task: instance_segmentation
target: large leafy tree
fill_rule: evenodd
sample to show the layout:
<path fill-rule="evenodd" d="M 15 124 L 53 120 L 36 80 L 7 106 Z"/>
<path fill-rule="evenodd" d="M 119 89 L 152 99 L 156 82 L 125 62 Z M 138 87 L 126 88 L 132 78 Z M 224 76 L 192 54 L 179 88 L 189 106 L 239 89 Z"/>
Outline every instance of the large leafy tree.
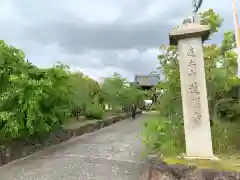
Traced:
<path fill-rule="evenodd" d="M 138 105 L 143 102 L 144 92 L 137 88 L 138 87 L 131 86 L 129 82 L 124 78 L 121 77 L 118 73 L 114 73 L 113 76 L 109 77 L 104 79 L 104 81 L 102 85 L 102 91 L 103 97 L 106 103 L 108 103 L 113 109 L 116 108 L 122 108 L 129 109 L 129 108 L 133 102 L 134 103 Z"/>
<path fill-rule="evenodd" d="M 82 108 L 91 117 L 93 113 L 89 107 L 93 101 L 97 103 L 94 98 L 100 94 L 100 87 L 97 82 L 81 73 L 72 73 L 68 66 L 59 63 L 52 67 L 45 69 L 41 69 L 37 67 L 25 60 L 25 56 L 23 52 L 15 47 L 9 46 L 3 41 L 0 41 L 0 64 L 1 68 L 0 75 L 0 133 L 2 140 L 7 139 L 24 137 L 29 136 L 40 136 L 45 133 L 50 131 L 62 124 L 65 119 L 74 111 Z M 102 113 L 101 108 L 97 113 L 101 115 Z"/>
<path fill-rule="evenodd" d="M 240 83 L 236 77 L 236 64 L 237 54 L 233 50 L 235 45 L 232 31 L 227 31 L 229 32 L 225 32 L 223 40 L 221 45 L 209 44 L 205 44 L 203 48 L 204 52 L 204 59 L 206 76 L 208 93 L 209 106 L 211 118 L 218 114 L 218 107 L 222 102 L 226 102 L 226 100 L 232 102 L 232 94 L 228 92 L 232 90 L 233 86 Z M 180 82 L 179 63 L 178 65 L 179 57 L 176 47 L 170 46 L 162 46 L 161 48 L 162 54 L 158 56 L 160 64 L 160 69 L 164 75 L 165 79 L 158 87 L 164 89 L 164 92 L 159 99 L 159 103 L 158 107 L 161 112 L 165 115 L 177 119 L 182 118 L 182 112 L 181 93 Z M 201 23 L 210 25 L 212 29 L 210 38 L 214 37 L 214 33 L 217 33 L 223 21 L 219 14 L 215 13 L 213 9 L 209 9 L 209 10 L 199 14 L 203 19 Z"/>
<path fill-rule="evenodd" d="M 6 45 L 2 40 L 0 43 L 1 71 L 1 82 L 0 99 L 1 97 L 0 106 L 0 128 L 1 138 L 5 139 L 12 138 L 17 138 L 22 136 L 39 135 L 44 132 L 49 131 L 61 122 L 68 113 L 68 109 L 67 106 L 69 90 L 66 84 L 69 74 L 62 65 L 58 65 L 52 68 L 46 70 L 40 69 L 25 61 L 25 57 L 22 51 L 11 46 Z"/>
<path fill-rule="evenodd" d="M 77 118 L 80 114 L 92 118 L 102 118 L 103 114 L 103 108 L 105 103 L 109 103 L 113 108 L 129 106 L 132 103 L 137 103 L 141 101 L 143 93 L 138 89 L 130 86 L 128 82 L 118 74 L 115 73 L 113 76 L 105 79 L 101 87 L 98 82 L 80 72 L 71 72 L 68 66 L 59 63 L 50 68 L 42 69 L 35 66 L 27 61 L 23 52 L 19 49 L 12 46 L 8 46 L 4 41 L 0 41 L 0 128 L 0 140 L 8 140 L 14 138 L 39 137 L 48 132 L 53 130 L 63 124 L 68 117 L 74 113 Z"/>
<path fill-rule="evenodd" d="M 103 108 L 102 107 L 98 107 L 97 104 L 101 104 L 100 99 L 101 101 L 101 89 L 99 83 L 87 76 L 81 73 L 77 72 L 71 74 L 71 99 L 71 108 L 78 120 L 79 115 L 86 115 L 86 111 L 90 112 L 89 107 L 95 106 L 96 109 L 96 105 L 99 110 Z"/>

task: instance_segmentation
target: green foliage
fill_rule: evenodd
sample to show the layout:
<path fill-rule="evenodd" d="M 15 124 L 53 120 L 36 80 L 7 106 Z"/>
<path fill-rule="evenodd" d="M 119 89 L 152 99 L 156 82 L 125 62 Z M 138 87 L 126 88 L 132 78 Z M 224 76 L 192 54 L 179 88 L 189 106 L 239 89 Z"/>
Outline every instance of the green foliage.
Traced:
<path fill-rule="evenodd" d="M 52 67 L 45 69 L 41 69 L 26 61 L 24 53 L 20 50 L 12 46 L 8 46 L 4 41 L 0 41 L 0 122 L 0 131 L 1 141 L 20 138 L 33 137 L 37 137 L 41 136 L 45 133 L 52 131 L 56 127 L 61 126 L 68 117 L 72 115 L 77 116 L 84 115 L 92 119 L 101 119 L 104 114 L 104 103 L 108 102 L 116 106 L 123 106 L 138 101 L 142 93 L 137 89 L 127 86 L 128 82 L 115 73 L 113 77 L 105 79 L 104 87 L 100 87 L 99 83 L 80 72 L 71 72 L 68 66 L 59 63 Z"/>
<path fill-rule="evenodd" d="M 71 92 L 70 96 L 71 102 L 71 106 L 70 106 L 72 111 L 75 112 L 76 110 L 80 111 L 81 114 L 83 114 L 86 109 L 87 105 L 92 99 L 91 95 L 92 91 L 90 86 L 90 82 L 88 81 L 88 77 L 86 77 L 81 73 L 72 73 L 70 78 Z"/>
<path fill-rule="evenodd" d="M 213 143 L 214 151 L 218 153 L 226 152 L 230 152 L 234 149 L 238 151 L 240 147 L 237 138 L 239 130 L 240 111 L 239 98 L 239 94 L 240 80 L 236 77 L 237 63 L 237 55 L 233 48 L 235 48 L 234 36 L 232 31 L 224 32 L 224 36 L 221 45 L 217 45 L 213 44 L 203 45 L 205 70 L 210 116 L 214 123 L 212 129 Z M 185 145 L 183 139 L 183 120 L 180 78 L 179 65 L 179 55 L 176 47 L 170 46 L 160 46 L 161 53 L 158 57 L 160 65 L 160 69 L 165 78 L 157 87 L 158 89 L 162 89 L 163 91 L 158 99 L 156 106 L 161 115 L 168 118 L 156 118 L 146 123 L 143 133 L 143 140 L 147 147 L 167 155 L 175 154 L 179 154 L 179 152 L 184 152 Z M 201 23 L 210 25 L 212 29 L 211 38 L 214 37 L 214 33 L 217 33 L 222 23 L 223 19 L 211 9 L 199 14 L 203 19 Z"/>
<path fill-rule="evenodd" d="M 228 121 L 230 122 L 239 121 L 240 113 L 240 106 L 239 101 L 231 98 L 227 99 L 222 99 L 218 104 L 216 107 L 216 116 L 219 117 L 220 120 Z"/>
<path fill-rule="evenodd" d="M 142 140 L 146 147 L 151 151 L 162 154 L 164 156 L 171 156 L 180 155 L 185 152 L 185 146 L 184 131 L 183 122 L 178 119 L 170 119 L 163 117 L 159 115 L 155 115 L 146 121 L 142 133 Z M 237 122 L 231 123 L 229 122 L 215 121 L 215 123 L 211 130 L 212 131 L 212 135 L 213 149 L 215 153 L 220 154 L 224 153 L 233 154 L 239 152 L 240 148 L 239 138 L 239 132 L 240 128 Z"/>
<path fill-rule="evenodd" d="M 86 117 L 90 119 L 101 119 L 103 116 L 103 110 L 99 104 L 95 103 L 88 105 L 86 111 Z"/>
<path fill-rule="evenodd" d="M 51 131 L 57 125 L 61 124 L 61 122 L 69 113 L 67 105 L 69 98 L 69 88 L 66 83 L 69 76 L 65 66 L 59 64 L 52 68 L 44 70 L 45 69 L 40 69 L 25 61 L 25 57 L 23 52 L 11 46 L 6 45 L 2 40 L 0 43 L 1 65 L 1 70 L 0 74 L 1 78 L 0 99 L 0 106 L 1 110 L 0 115 L 0 126 L 1 140 L 29 136 L 41 135 L 42 133 Z"/>
<path fill-rule="evenodd" d="M 91 100 L 93 101 L 90 101 L 86 108 L 85 115 L 88 119 L 102 119 L 104 114 L 103 108 L 102 107 L 99 103 L 99 98 L 100 97 L 96 96 Z"/>
<path fill-rule="evenodd" d="M 213 33 L 218 32 L 219 29 L 223 21 L 223 18 L 212 9 L 210 8 L 209 10 L 202 12 L 199 14 L 201 18 L 201 24 L 206 25 L 210 25 L 212 32 Z"/>
<path fill-rule="evenodd" d="M 154 103 L 151 107 L 152 112 L 153 111 L 156 111 L 157 109 L 156 105 Z"/>
<path fill-rule="evenodd" d="M 136 87 L 130 85 L 129 82 L 125 81 L 127 80 L 123 78 L 119 75 L 120 74 L 114 73 L 114 75 L 108 78 L 105 78 L 105 79 L 102 85 L 102 89 L 103 99 L 106 101 L 104 102 L 108 104 L 114 109 L 112 110 L 121 108 L 128 109 L 134 103 L 138 106 L 140 106 L 142 104 L 144 97 L 144 92 L 139 89 Z"/>
<path fill-rule="evenodd" d="M 203 49 L 204 51 L 204 58 L 206 79 L 207 85 L 209 105 L 209 109 L 212 120 L 215 115 L 221 115 L 217 111 L 219 103 L 226 103 L 222 100 L 232 98 L 232 93 L 230 92 L 234 86 L 239 85 L 239 81 L 236 77 L 237 59 L 237 55 L 232 49 L 235 45 L 233 37 L 233 33 L 230 31 L 224 34 L 224 37 L 221 45 L 219 46 L 212 44 L 204 45 Z M 160 97 L 157 106 L 159 111 L 165 116 L 170 116 L 173 118 L 182 119 L 182 109 L 181 94 L 180 77 L 178 59 L 179 61 L 179 56 L 176 47 L 169 46 L 171 47 L 162 46 L 161 48 L 162 54 L 158 56 L 160 64 L 160 69 L 164 75 L 165 79 L 160 86 L 164 91 Z M 212 36 L 217 32 L 221 25 L 223 20 L 220 15 L 216 13 L 211 9 L 199 14 L 203 19 L 202 24 L 209 24 L 212 29 Z M 232 110 L 227 110 L 232 113 L 236 113 L 236 111 Z M 229 114 L 220 117 L 225 119 L 225 116 L 230 116 Z M 233 106 L 228 106 L 229 109 Z"/>
<path fill-rule="evenodd" d="M 176 115 L 181 117 L 182 110 L 181 103 L 181 94 L 180 77 L 178 59 L 178 53 L 176 47 L 171 46 L 169 47 L 162 46 L 161 49 L 163 53 L 164 54 L 162 54 L 158 56 L 160 65 L 160 69 L 164 75 L 165 76 L 165 80 L 161 82 L 161 86 L 160 86 L 164 91 L 164 92 L 158 99 L 158 103 L 157 105 L 158 109 L 163 116 L 170 116 L 174 119 Z"/>
<path fill-rule="evenodd" d="M 168 119 L 159 115 L 157 115 L 152 117 L 144 124 L 144 128 L 142 132 L 142 140 L 143 142 L 149 150 L 153 150 L 155 152 L 160 153 L 164 155 L 173 155 L 181 153 L 183 153 L 185 148 L 184 135 L 183 126 L 180 121 L 176 120 Z"/>
<path fill-rule="evenodd" d="M 233 154 L 240 151 L 240 144 L 238 139 L 239 135 L 239 126 L 237 122 L 234 122 L 234 123 L 226 121 L 227 122 L 219 121 L 215 121 L 215 123 L 213 127 L 212 128 L 212 139 L 214 152 L 219 154 L 226 153 Z"/>

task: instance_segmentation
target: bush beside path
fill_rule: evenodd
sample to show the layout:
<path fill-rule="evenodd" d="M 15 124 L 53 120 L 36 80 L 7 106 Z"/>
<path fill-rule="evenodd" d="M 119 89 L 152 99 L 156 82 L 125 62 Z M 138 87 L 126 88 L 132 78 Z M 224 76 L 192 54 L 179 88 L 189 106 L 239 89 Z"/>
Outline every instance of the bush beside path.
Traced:
<path fill-rule="evenodd" d="M 92 132 L 110 125 L 130 117 L 131 115 L 128 113 L 119 113 L 114 115 L 109 113 L 108 116 L 105 116 L 105 119 L 99 120 L 89 120 L 85 119 L 81 121 L 73 121 L 58 128 L 51 132 L 46 134 L 40 138 L 33 138 L 13 140 L 4 142 L 0 150 L 0 165 L 6 164 L 12 161 L 26 156 L 36 152 L 53 145 L 61 143 L 75 137 L 88 133 Z"/>
<path fill-rule="evenodd" d="M 38 180 L 42 179 L 61 180 L 80 179 L 84 180 L 88 179 L 101 180 L 113 179 L 118 180 L 137 180 L 141 173 L 145 171 L 145 157 L 141 155 L 145 148 L 142 146 L 141 139 L 139 139 L 143 122 L 150 116 L 144 114 L 137 118 L 136 120 L 128 119 L 119 122 L 113 125 L 88 134 L 83 135 L 75 139 L 59 145 L 48 148 L 24 159 L 0 167 L 0 179 L 9 180 L 17 180 L 22 179 L 27 180 L 34 179 Z"/>

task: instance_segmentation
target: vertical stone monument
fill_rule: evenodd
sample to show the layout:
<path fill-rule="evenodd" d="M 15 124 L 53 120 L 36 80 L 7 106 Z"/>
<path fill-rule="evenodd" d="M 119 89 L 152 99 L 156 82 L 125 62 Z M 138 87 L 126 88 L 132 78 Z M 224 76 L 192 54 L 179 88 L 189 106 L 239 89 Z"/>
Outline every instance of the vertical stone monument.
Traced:
<path fill-rule="evenodd" d="M 186 158 L 193 159 L 218 159 L 214 156 L 213 152 L 211 134 L 209 115 L 206 85 L 204 65 L 203 44 L 202 46 L 204 40 L 208 39 L 210 32 L 210 27 L 206 25 L 201 25 L 197 23 L 193 23 L 191 19 L 183 21 L 185 22 L 169 34 L 170 40 L 170 45 L 178 45 L 179 55 L 179 60 L 181 83 L 181 90 L 182 100 L 184 119 L 184 124 L 186 147 Z"/>

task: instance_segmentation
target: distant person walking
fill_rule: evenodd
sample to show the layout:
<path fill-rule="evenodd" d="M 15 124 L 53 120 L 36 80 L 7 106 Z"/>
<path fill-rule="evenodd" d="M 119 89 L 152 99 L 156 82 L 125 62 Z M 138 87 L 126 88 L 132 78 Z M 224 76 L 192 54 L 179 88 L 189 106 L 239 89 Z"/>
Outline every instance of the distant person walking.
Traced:
<path fill-rule="evenodd" d="M 132 118 L 135 119 L 136 117 L 136 107 L 134 103 L 132 106 L 131 112 L 132 110 Z"/>

